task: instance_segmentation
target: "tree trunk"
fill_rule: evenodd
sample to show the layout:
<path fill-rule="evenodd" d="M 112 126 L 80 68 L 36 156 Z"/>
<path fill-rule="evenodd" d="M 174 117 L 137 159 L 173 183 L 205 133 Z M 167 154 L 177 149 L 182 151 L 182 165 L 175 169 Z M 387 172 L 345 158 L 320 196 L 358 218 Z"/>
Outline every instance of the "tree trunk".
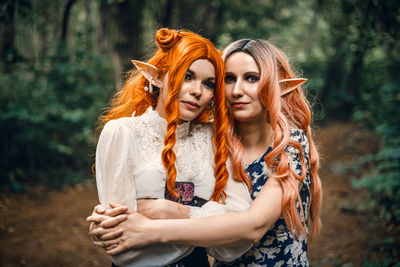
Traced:
<path fill-rule="evenodd" d="M 196 24 L 203 28 L 204 31 L 200 33 L 205 37 L 209 39 L 215 44 L 220 33 L 222 29 L 219 28 L 223 25 L 223 16 L 226 9 L 222 0 L 221 2 L 218 1 L 207 1 L 207 4 L 205 4 L 203 10 L 201 10 L 203 14 L 200 16 L 201 20 Z"/>
<path fill-rule="evenodd" d="M 131 67 L 130 59 L 139 59 L 143 57 L 142 50 L 142 42 L 141 44 L 142 36 L 142 13 L 145 1 L 139 0 L 127 0 L 120 3 L 115 4 L 115 11 L 113 15 L 113 19 L 116 23 L 117 28 L 119 33 L 118 34 L 116 43 L 114 49 L 117 53 L 121 62 L 123 71 L 128 71 Z"/>
<path fill-rule="evenodd" d="M 166 11 L 161 14 L 161 16 L 160 21 L 162 26 L 165 27 L 171 27 L 172 23 L 172 13 L 174 8 L 173 1 L 171 0 L 167 0 L 167 4 L 166 2 L 165 7 L 166 8 L 162 9 Z"/>
<path fill-rule="evenodd" d="M 61 35 L 60 37 L 61 41 L 65 41 L 68 33 L 68 28 L 70 12 L 73 5 L 76 1 L 77 0 L 68 0 L 63 13 L 63 16 L 61 28 Z"/>
<path fill-rule="evenodd" d="M 160 1 L 161 0 L 156 1 L 155 0 L 146 2 L 149 4 L 148 8 L 150 8 L 151 12 L 155 18 L 157 27 L 162 28 L 164 27 L 171 28 L 173 27 L 172 24 L 173 23 L 172 16 L 175 7 L 174 2 L 174 0 Z"/>
<path fill-rule="evenodd" d="M 108 23 L 110 17 L 110 13 L 109 12 L 110 6 L 108 5 L 106 0 L 101 0 L 99 8 L 100 22 L 98 25 L 98 43 L 100 54 L 105 53 L 109 48 L 109 37 L 108 30 L 109 32 Z"/>
<path fill-rule="evenodd" d="M 306 32 L 305 52 L 307 59 L 311 53 L 311 51 L 313 47 L 314 38 L 316 34 L 317 20 L 320 15 L 320 12 L 323 6 L 323 0 L 316 0 L 314 4 L 312 9 L 313 9 L 311 22 L 309 25 L 308 31 Z"/>
<path fill-rule="evenodd" d="M 347 82 L 345 90 L 348 94 L 352 96 L 356 99 L 358 100 L 360 98 L 359 89 L 361 82 L 361 76 L 363 65 L 364 56 L 366 51 L 364 48 L 359 48 L 355 53 L 355 57 L 353 62 L 352 65 L 351 71 L 347 79 Z"/>
<path fill-rule="evenodd" d="M 342 35 L 342 37 L 338 37 L 335 41 L 334 47 L 336 48 L 336 52 L 329 61 L 328 66 L 325 77 L 325 85 L 323 88 L 320 99 L 322 106 L 326 106 L 328 98 L 333 88 L 340 90 L 341 86 L 341 82 L 343 78 L 343 59 L 345 56 L 344 50 L 342 46 L 345 39 Z"/>
<path fill-rule="evenodd" d="M 11 68 L 12 63 L 16 60 L 17 53 L 14 42 L 15 38 L 15 8 L 16 2 L 12 0 L 8 1 L 3 1 L 0 5 L 0 35 L 2 36 L 2 40 L 0 42 L 1 46 L 0 57 L 4 64 L 4 73 L 11 73 Z"/>
<path fill-rule="evenodd" d="M 375 23 L 378 19 L 372 15 L 376 9 L 375 4 L 371 1 L 366 1 L 364 6 L 360 7 L 359 13 L 359 17 L 362 22 L 359 24 L 358 29 L 359 33 L 358 40 L 354 43 L 357 45 L 357 49 L 354 54 L 354 58 L 352 64 L 349 76 L 347 78 L 347 83 L 345 88 L 345 92 L 350 95 L 354 98 L 356 102 L 360 101 L 360 87 L 362 83 L 361 77 L 364 61 L 364 57 L 368 49 L 373 45 L 371 40 L 373 39 L 369 32 L 375 28 Z"/>

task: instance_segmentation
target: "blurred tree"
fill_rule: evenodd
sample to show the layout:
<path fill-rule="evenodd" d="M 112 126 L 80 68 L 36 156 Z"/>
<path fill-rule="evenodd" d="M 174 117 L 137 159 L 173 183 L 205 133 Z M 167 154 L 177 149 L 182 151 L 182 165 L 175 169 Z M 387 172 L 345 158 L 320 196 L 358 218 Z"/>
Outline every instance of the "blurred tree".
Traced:
<path fill-rule="evenodd" d="M 66 4 L 65 5 L 61 26 L 61 33 L 60 40 L 65 41 L 67 37 L 68 27 L 69 23 L 69 19 L 72 7 L 76 1 L 77 0 L 68 0 Z"/>
<path fill-rule="evenodd" d="M 153 21 L 146 30 L 154 33 L 155 28 L 159 28 L 166 27 L 180 29 L 184 28 L 193 31 L 202 35 L 214 42 L 217 40 L 223 18 L 224 6 L 227 1 L 215 0 L 201 2 L 194 0 L 151 0 L 146 2 L 147 4 L 145 8 L 149 11 L 148 13 Z"/>
<path fill-rule="evenodd" d="M 0 57 L 3 63 L 4 72 L 8 74 L 11 70 L 11 64 L 16 60 L 17 56 L 17 51 L 14 44 L 15 38 L 15 21 L 16 5 L 17 5 L 16 1 L 10 0 L 0 2 L 0 36 L 3 36 L 0 40 L 0 45 L 1 49 L 0 53 Z"/>
<path fill-rule="evenodd" d="M 112 5 L 112 19 L 115 21 L 118 34 L 115 42 L 114 49 L 118 55 L 124 71 L 125 71 L 131 68 L 130 58 L 139 58 L 143 56 L 142 51 L 141 39 L 142 33 L 142 12 L 144 5 L 144 1 L 138 0 L 128 0 L 126 1 L 115 1 Z"/>
<path fill-rule="evenodd" d="M 112 79 L 112 68 L 106 64 L 108 60 L 107 56 L 97 57 L 96 45 L 87 45 L 92 39 L 93 33 L 87 33 L 86 29 L 92 28 L 84 22 L 95 25 L 96 21 L 87 21 L 89 8 L 84 8 L 84 4 L 94 4 L 87 1 L 44 0 L 40 1 L 19 0 L 12 2 L 14 13 L 12 21 L 14 25 L 13 42 L 14 55 L 21 55 L 11 60 L 1 60 L 2 72 L 0 76 L 0 137 L 1 141 L 0 166 L 1 184 L 7 185 L 14 190 L 21 190 L 24 183 L 39 182 L 55 186 L 77 182 L 89 176 L 91 161 L 89 148 L 93 146 L 93 130 L 97 117 L 110 95 Z M 10 42 L 5 46 L 2 39 L 2 55 L 6 54 L 4 47 L 10 47 Z M 9 3 L 2 3 L 1 10 L 4 11 Z M 2 22 L 1 31 L 11 36 L 5 29 Z M 68 41 L 69 49 L 61 49 Z"/>
<path fill-rule="evenodd" d="M 322 91 L 320 99 L 322 103 L 332 113 L 345 115 L 351 113 L 361 100 L 360 96 L 363 85 L 363 75 L 369 75 L 363 72 L 365 56 L 372 50 L 378 48 L 382 50 L 384 46 L 382 36 L 386 35 L 385 28 L 379 25 L 385 25 L 393 35 L 395 31 L 392 27 L 387 21 L 394 22 L 399 10 L 399 5 L 394 3 L 397 1 L 369 1 L 354 0 L 350 1 L 338 0 L 338 1 L 323 2 L 323 15 L 329 26 L 330 49 L 326 50 L 327 54 L 327 65 L 325 73 L 325 84 L 321 91 Z M 395 59 L 387 59 L 391 61 Z"/>

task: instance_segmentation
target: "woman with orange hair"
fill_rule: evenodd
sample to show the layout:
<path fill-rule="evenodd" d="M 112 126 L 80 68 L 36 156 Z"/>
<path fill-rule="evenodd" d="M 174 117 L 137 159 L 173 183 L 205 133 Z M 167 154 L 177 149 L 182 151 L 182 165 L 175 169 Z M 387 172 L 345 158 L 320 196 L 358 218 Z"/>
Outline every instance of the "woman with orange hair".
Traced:
<path fill-rule="evenodd" d="M 226 146 L 228 120 L 226 116 L 226 107 L 224 85 L 224 67 L 220 52 L 213 45 L 210 41 L 192 32 L 163 29 L 157 31 L 155 37 L 158 49 L 148 62 L 132 61 L 140 72 L 133 71 L 121 90 L 114 96 L 111 109 L 100 119 L 104 126 L 99 137 L 96 154 L 96 179 L 100 203 L 104 207 L 110 208 L 114 202 L 128 206 L 115 209 L 126 213 L 130 210 L 140 209 L 141 199 L 161 199 L 165 197 L 175 201 L 164 214 L 177 214 L 186 218 L 200 217 L 219 214 L 232 210 L 246 210 L 251 200 L 243 177 L 237 177 L 237 181 L 230 180 L 226 161 L 228 157 Z M 199 266 L 209 265 L 205 249 L 181 245 L 157 245 L 150 248 L 128 251 L 112 257 L 112 261 L 119 266 L 163 266 L 171 264 L 175 266 L 185 266 L 186 262 L 198 262 Z M 238 256 L 244 253 L 248 247 L 224 251 L 223 255 L 230 254 Z M 210 253 L 218 257 L 221 250 L 211 250 Z M 106 212 L 102 216 L 104 221 L 110 214 Z M 127 214 L 116 217 L 125 218 Z M 92 229 L 96 228 L 95 224 L 91 224 Z"/>
<path fill-rule="evenodd" d="M 243 39 L 230 44 L 224 51 L 223 56 L 226 66 L 226 95 L 235 122 L 229 130 L 230 150 L 234 163 L 242 164 L 252 183 L 251 195 L 254 200 L 247 211 L 232 213 L 209 217 L 181 220 L 151 220 L 138 213 L 134 213 L 123 219 L 115 218 L 101 224 L 94 234 L 101 236 L 104 241 L 97 244 L 104 247 L 113 244 L 107 252 L 112 255 L 128 249 L 141 247 L 156 243 L 188 244 L 205 247 L 219 247 L 255 243 L 248 252 L 235 261 L 228 263 L 216 261 L 216 266 L 308 266 L 307 249 L 307 239 L 318 235 L 321 225 L 319 215 L 322 197 L 321 184 L 317 171 L 319 157 L 312 138 L 310 125 L 311 119 L 311 111 L 300 84 L 307 80 L 296 77 L 285 54 L 267 41 L 255 39 Z M 310 219 L 312 223 L 309 230 Z"/>

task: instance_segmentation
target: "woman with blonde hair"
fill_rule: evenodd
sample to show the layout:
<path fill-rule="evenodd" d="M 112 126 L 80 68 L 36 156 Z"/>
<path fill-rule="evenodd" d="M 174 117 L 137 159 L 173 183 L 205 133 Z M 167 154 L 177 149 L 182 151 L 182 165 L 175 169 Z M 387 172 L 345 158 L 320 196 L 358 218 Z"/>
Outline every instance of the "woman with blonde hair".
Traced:
<path fill-rule="evenodd" d="M 321 182 L 317 172 L 319 158 L 311 134 L 311 112 L 301 86 L 306 79 L 296 77 L 285 54 L 268 41 L 255 39 L 243 39 L 230 44 L 223 52 L 226 70 L 226 95 L 233 118 L 233 123 L 229 129 L 230 152 L 235 166 L 241 164 L 245 169 L 236 168 L 236 175 L 242 175 L 244 170 L 251 180 L 252 187 L 251 194 L 253 201 L 250 208 L 246 211 L 201 218 L 178 220 L 151 220 L 138 213 L 132 213 L 126 219 L 115 218 L 102 222 L 94 233 L 103 239 L 97 245 L 108 248 L 107 253 L 113 255 L 125 250 L 160 243 L 187 244 L 206 247 L 228 247 L 243 244 L 254 243 L 253 247 L 237 260 L 226 263 L 217 260 L 215 266 L 308 266 L 307 247 L 308 240 L 318 235 L 321 225 L 319 214 L 322 198 Z M 148 200 L 147 205 L 150 207 L 154 204 Z"/>
<path fill-rule="evenodd" d="M 133 71 L 123 87 L 113 98 L 112 107 L 100 119 L 104 126 L 99 137 L 96 155 L 96 179 L 100 203 L 106 208 L 113 208 L 112 203 L 120 203 L 127 207 L 117 207 L 114 211 L 124 212 L 140 209 L 140 203 L 146 199 L 161 199 L 165 198 L 175 201 L 164 210 L 165 218 L 171 214 L 185 218 L 192 218 L 220 214 L 230 211 L 247 209 L 251 200 L 243 177 L 238 176 L 236 181 L 229 179 L 230 166 L 225 165 L 228 155 L 226 147 L 228 120 L 226 116 L 226 107 L 224 87 L 224 66 L 220 53 L 210 41 L 192 32 L 172 30 L 164 28 L 157 31 L 155 37 L 158 48 L 152 57 L 146 62 L 133 61 L 139 72 Z M 205 249 L 182 245 L 159 244 L 147 248 L 127 251 L 111 258 L 113 263 L 119 266 L 187 266 L 187 262 L 197 262 L 198 266 L 209 265 Z M 218 258 L 226 259 L 238 257 L 249 248 L 245 246 L 241 248 L 209 250 L 211 254 Z M 106 220 L 110 214 L 105 212 L 101 217 Z M 126 214 L 116 216 L 120 219 L 126 218 Z M 91 229 L 96 229 L 96 225 L 92 220 Z M 160 212 L 154 215 L 161 216 Z"/>

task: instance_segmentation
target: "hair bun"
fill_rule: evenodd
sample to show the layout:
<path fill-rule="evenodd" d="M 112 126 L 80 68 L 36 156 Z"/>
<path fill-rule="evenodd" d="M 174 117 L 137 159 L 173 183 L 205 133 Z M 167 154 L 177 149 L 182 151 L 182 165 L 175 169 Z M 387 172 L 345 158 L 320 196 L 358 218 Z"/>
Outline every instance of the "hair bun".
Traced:
<path fill-rule="evenodd" d="M 155 39 L 159 47 L 165 51 L 169 50 L 180 38 L 180 33 L 176 30 L 171 30 L 167 28 L 163 28 L 159 30 L 158 30 L 155 35 Z"/>

